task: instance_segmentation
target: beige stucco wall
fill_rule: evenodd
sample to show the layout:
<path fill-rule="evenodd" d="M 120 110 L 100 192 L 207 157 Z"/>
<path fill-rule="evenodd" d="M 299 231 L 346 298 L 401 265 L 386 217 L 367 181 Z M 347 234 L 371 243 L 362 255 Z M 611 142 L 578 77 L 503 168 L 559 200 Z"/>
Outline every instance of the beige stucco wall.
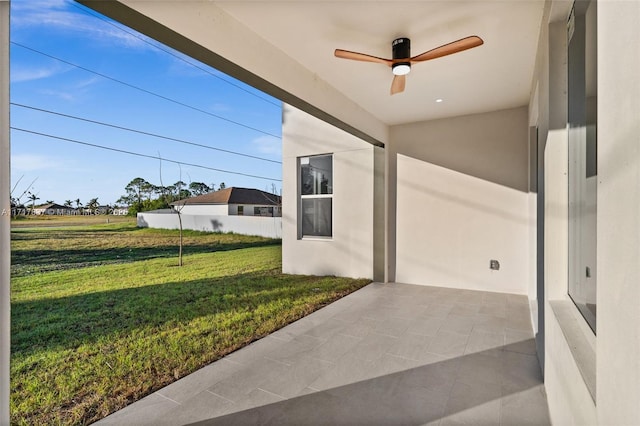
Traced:
<path fill-rule="evenodd" d="M 374 232 L 374 178 L 375 150 L 379 149 L 298 109 L 285 104 L 283 111 L 283 242 L 282 250 L 283 268 L 284 273 L 374 278 L 374 236 L 381 234 Z M 333 205 L 333 237 L 329 239 L 315 238 L 298 239 L 298 204 L 297 157 L 333 153 L 333 176 L 334 182 Z"/>
<path fill-rule="evenodd" d="M 528 185 L 528 142 L 527 107 L 392 127 L 390 132 L 389 157 L 396 162 L 395 197 L 395 281 L 401 282 L 524 294 L 528 293 L 530 276 L 529 265 L 531 254 Z M 491 258 L 500 261 L 500 270 L 495 271 L 488 269 Z"/>
<path fill-rule="evenodd" d="M 581 348 L 569 343 L 566 320 L 550 309 L 550 303 L 565 301 L 571 307 L 567 294 L 567 198 L 566 65 L 566 18 L 570 4 L 554 3 L 548 35 L 549 43 L 542 43 L 539 50 L 539 69 L 536 75 L 547 89 L 540 105 L 540 123 L 546 138 L 546 175 L 547 187 L 545 213 L 547 222 L 546 237 L 546 354 L 545 386 L 548 397 L 551 419 L 554 424 L 582 424 L 623 425 L 640 424 L 640 288 L 640 152 L 640 30 L 640 2 L 600 1 L 598 5 L 598 160 L 597 193 L 597 336 L 590 332 L 579 315 L 574 313 L 575 322 L 586 343 Z M 581 371 L 581 354 L 594 351 L 595 362 L 586 373 Z M 584 374 L 595 376 L 595 400 L 589 395 Z"/>
<path fill-rule="evenodd" d="M 640 424 L 640 201 L 640 1 L 601 1 L 598 5 L 598 206 L 597 256 L 598 260 L 597 391 L 598 423 L 603 424 Z"/>

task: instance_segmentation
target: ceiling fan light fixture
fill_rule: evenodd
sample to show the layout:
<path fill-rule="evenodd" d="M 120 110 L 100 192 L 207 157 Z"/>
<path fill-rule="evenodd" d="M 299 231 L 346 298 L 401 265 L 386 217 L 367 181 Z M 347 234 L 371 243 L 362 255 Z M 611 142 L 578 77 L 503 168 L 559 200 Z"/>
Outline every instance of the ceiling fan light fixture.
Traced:
<path fill-rule="evenodd" d="M 405 76 L 411 71 L 411 65 L 439 58 L 464 51 L 482 45 L 484 42 L 480 37 L 473 35 L 440 46 L 415 56 L 411 56 L 410 39 L 405 37 L 396 38 L 392 43 L 392 58 L 388 59 L 357 52 L 339 49 L 335 49 L 334 55 L 339 58 L 367 62 L 372 62 L 382 64 L 392 68 L 393 78 L 390 93 L 392 95 L 403 92 L 405 89 L 406 80 Z M 439 103 L 443 101 L 440 99 L 435 101 Z"/>
<path fill-rule="evenodd" d="M 406 75 L 410 72 L 411 68 L 410 63 L 395 63 L 397 64 L 393 64 L 392 69 L 393 74 L 396 75 Z"/>

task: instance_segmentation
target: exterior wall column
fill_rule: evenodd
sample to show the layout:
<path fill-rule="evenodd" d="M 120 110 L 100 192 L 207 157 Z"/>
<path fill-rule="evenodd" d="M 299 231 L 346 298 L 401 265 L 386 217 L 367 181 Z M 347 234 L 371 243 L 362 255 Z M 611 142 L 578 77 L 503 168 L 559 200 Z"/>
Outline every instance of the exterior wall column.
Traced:
<path fill-rule="evenodd" d="M 10 105 L 9 90 L 10 85 L 9 80 L 10 0 L 0 0 L 0 213 L 0 351 L 0 425 L 9 425 L 10 363 L 10 217 L 10 132 L 9 109 Z"/>
<path fill-rule="evenodd" d="M 385 263 L 386 259 L 385 230 L 386 217 L 385 196 L 386 191 L 385 184 L 386 180 L 385 175 L 385 149 L 381 147 L 374 147 L 373 152 L 374 193 L 373 200 L 373 280 L 379 282 L 385 282 Z"/>
<path fill-rule="evenodd" d="M 397 153 L 391 140 L 385 145 L 385 243 L 385 254 L 384 283 L 395 282 L 396 272 L 396 225 L 397 215 L 396 206 L 397 178 Z"/>

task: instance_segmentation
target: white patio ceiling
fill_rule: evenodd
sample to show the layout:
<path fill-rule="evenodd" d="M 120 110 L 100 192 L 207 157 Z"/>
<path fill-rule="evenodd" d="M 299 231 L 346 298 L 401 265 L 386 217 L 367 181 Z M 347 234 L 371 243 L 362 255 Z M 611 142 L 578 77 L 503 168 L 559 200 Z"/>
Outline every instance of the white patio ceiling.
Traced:
<path fill-rule="evenodd" d="M 255 2 L 233 1 L 215 2 L 221 9 L 361 106 L 385 124 L 390 125 L 520 106 L 528 103 L 543 8 L 543 1 L 476 1 L 469 1 L 261 1 Z M 388 95 L 393 73 L 384 65 L 338 59 L 333 56 L 334 49 L 338 48 L 391 58 L 391 41 L 400 36 L 411 38 L 412 56 L 469 35 L 477 35 L 484 39 L 484 45 L 474 49 L 414 66 L 407 78 L 406 92 L 392 96 Z"/>

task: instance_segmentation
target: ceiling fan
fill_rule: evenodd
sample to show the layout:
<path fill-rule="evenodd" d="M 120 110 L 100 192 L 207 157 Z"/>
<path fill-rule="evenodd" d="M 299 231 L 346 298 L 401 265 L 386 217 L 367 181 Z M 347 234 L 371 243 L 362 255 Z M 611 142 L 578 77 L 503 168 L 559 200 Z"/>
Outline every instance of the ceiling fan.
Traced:
<path fill-rule="evenodd" d="M 403 92 L 405 88 L 406 76 L 411 70 L 411 65 L 421 62 L 438 58 L 459 52 L 479 46 L 485 42 L 479 37 L 474 35 L 440 46 L 413 57 L 410 56 L 410 39 L 403 37 L 395 39 L 392 43 L 392 59 L 387 59 L 361 53 L 338 49 L 335 50 L 335 56 L 339 58 L 370 62 L 375 62 L 384 64 L 391 67 L 394 75 L 390 91 L 391 95 L 398 93 Z"/>

